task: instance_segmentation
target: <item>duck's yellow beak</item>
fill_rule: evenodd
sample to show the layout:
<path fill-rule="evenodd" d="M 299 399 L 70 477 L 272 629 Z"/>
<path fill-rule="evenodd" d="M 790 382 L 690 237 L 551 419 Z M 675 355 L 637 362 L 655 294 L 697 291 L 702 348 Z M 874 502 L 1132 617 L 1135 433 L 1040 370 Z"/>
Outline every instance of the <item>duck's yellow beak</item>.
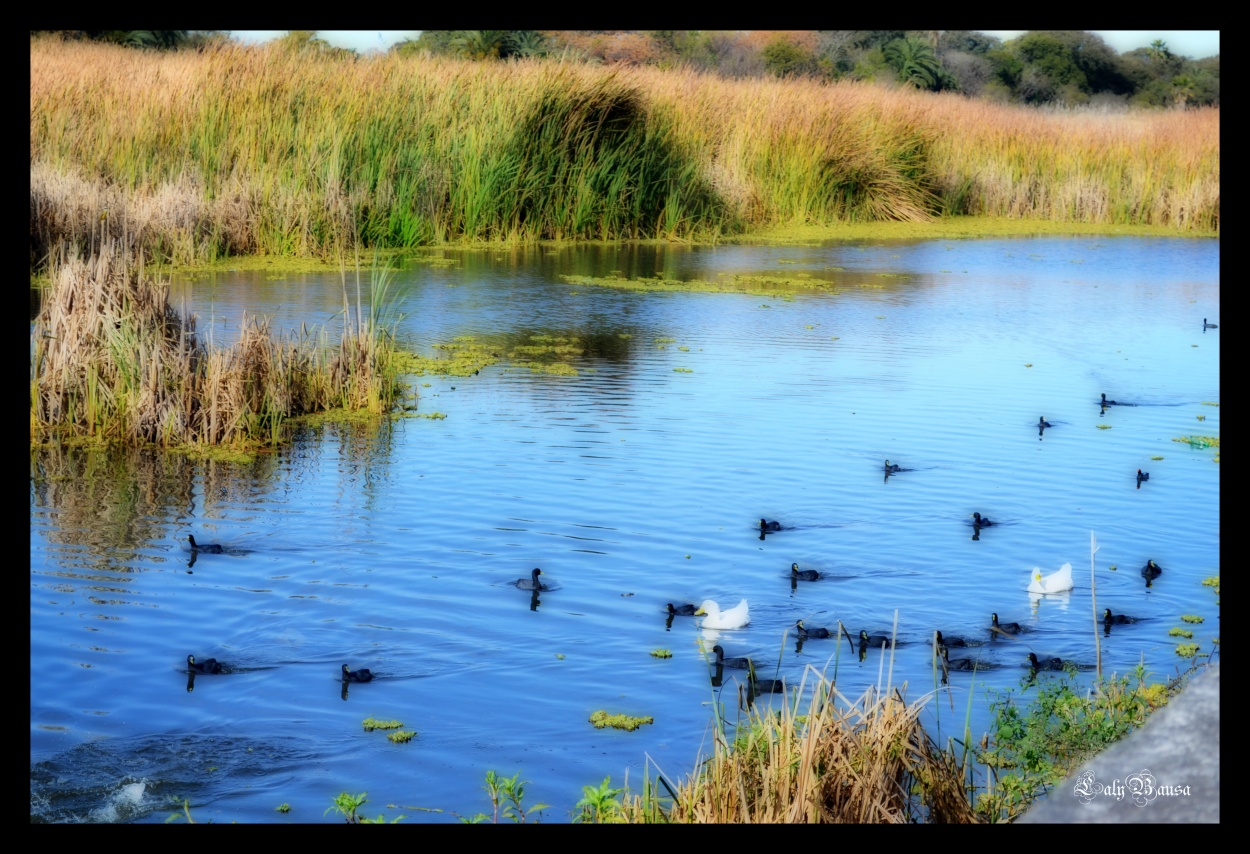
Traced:
<path fill-rule="evenodd" d="M 706 611 L 704 609 L 700 608 L 693 613 L 697 616 L 702 615 L 706 615 Z"/>

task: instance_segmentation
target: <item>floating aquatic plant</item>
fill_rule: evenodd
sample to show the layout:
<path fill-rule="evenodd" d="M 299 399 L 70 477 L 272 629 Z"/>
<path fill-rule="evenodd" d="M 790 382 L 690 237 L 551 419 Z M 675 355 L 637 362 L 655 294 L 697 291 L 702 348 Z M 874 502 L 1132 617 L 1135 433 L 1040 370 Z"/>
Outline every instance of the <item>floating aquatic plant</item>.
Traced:
<path fill-rule="evenodd" d="M 396 731 L 388 734 L 388 739 L 393 743 L 405 743 L 411 740 L 417 734 L 413 731 Z"/>
<path fill-rule="evenodd" d="M 1195 656 L 1200 649 L 1199 645 L 1190 643 L 1181 643 L 1183 644 L 1178 644 L 1175 650 L 1176 654 L 1181 657 L 1191 658 Z"/>
<path fill-rule="evenodd" d="M 672 654 L 671 650 L 665 649 L 656 649 L 649 652 L 652 657 L 663 659 L 671 658 Z"/>
<path fill-rule="evenodd" d="M 1162 460 L 1165 458 L 1163 456 L 1155 455 L 1156 456 L 1151 456 L 1151 461 L 1157 461 Z"/>
<path fill-rule="evenodd" d="M 1187 639 L 1191 639 L 1194 633 L 1190 630 L 1175 627 L 1169 630 L 1169 636 L 1174 637 L 1183 637 Z"/>
<path fill-rule="evenodd" d="M 364 731 L 402 729 L 403 723 L 396 720 L 386 721 L 382 721 L 369 717 L 362 722 Z"/>
<path fill-rule="evenodd" d="M 1111 429 L 1111 425 L 1103 423 L 1100 423 L 1096 425 L 1098 429 L 1102 430 Z"/>
<path fill-rule="evenodd" d="M 1204 618 L 1197 615 L 1186 614 L 1181 616 L 1182 621 L 1189 623 L 1200 623 L 1204 622 Z"/>
<path fill-rule="evenodd" d="M 693 373 L 693 369 L 678 367 L 673 369 L 674 372 Z"/>
<path fill-rule="evenodd" d="M 652 724 L 654 721 L 652 716 L 638 717 L 633 717 L 622 714 L 609 715 L 605 710 L 598 710 L 590 716 L 589 721 L 597 728 L 611 727 L 628 731 L 632 731 L 644 724 Z"/>

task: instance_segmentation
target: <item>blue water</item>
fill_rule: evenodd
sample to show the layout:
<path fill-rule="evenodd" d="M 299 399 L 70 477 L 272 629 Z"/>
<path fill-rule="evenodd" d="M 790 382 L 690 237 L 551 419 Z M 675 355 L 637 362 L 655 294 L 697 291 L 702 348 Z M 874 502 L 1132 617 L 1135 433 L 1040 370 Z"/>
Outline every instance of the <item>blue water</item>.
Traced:
<path fill-rule="evenodd" d="M 422 412 L 447 416 L 302 430 L 293 443 L 246 466 L 147 453 L 31 453 L 31 818 L 49 821 L 163 821 L 187 797 L 196 821 L 338 821 L 324 812 L 338 792 L 369 793 L 363 813 L 426 823 L 491 811 L 482 782 L 487 769 L 528 782 L 525 801 L 547 803 L 541 821 L 567 822 L 584 786 L 688 775 L 711 746 L 712 701 L 735 716 L 737 681 L 713 689 L 703 652 L 716 642 L 797 687 L 810 666 L 834 677 L 847 698 L 889 683 L 917 701 L 936 691 L 928 643 L 934 629 L 984 642 L 991 611 L 1032 631 L 970 650 L 994 669 L 960 674 L 929 700 L 926 722 L 937 736 L 960 735 L 971 691 L 973 739 L 988 729 L 993 691 L 1020 690 L 1028 651 L 1093 665 L 1091 538 L 1098 607 L 1143 618 L 1099 637 L 1105 670 L 1124 674 L 1140 663 L 1158 680 L 1183 667 L 1168 629 L 1186 626 L 1206 654 L 1219 634 L 1217 597 L 1201 580 L 1219 574 L 1219 451 L 1174 441 L 1177 436 L 1220 436 L 1220 330 L 1202 330 L 1203 316 L 1219 324 L 1219 241 L 1151 238 L 1044 238 L 759 248 L 614 246 L 445 254 L 451 266 L 410 265 L 395 278 L 401 344 L 424 354 L 462 334 L 509 349 L 539 334 L 579 338 L 578 376 L 540 374 L 505 360 L 470 377 L 410 377 Z M 230 342 L 245 311 L 269 316 L 278 330 L 339 324 L 345 284 L 340 274 L 269 276 L 240 272 L 174 286 L 218 344 Z M 627 292 L 566 283 L 559 275 L 612 273 L 710 280 L 722 275 L 812 276 L 840 287 L 782 298 L 732 294 Z M 750 626 L 713 635 L 688 616 L 665 623 L 664 604 L 711 600 L 726 608 L 748 599 Z M 794 622 L 899 636 L 896 652 L 854 656 L 845 641 L 811 640 L 795 651 Z M 1077 584 L 1069 594 L 1034 599 L 1025 591 L 1033 566 L 1049 573 L 1071 561 Z M 596 709 L 655 717 L 637 731 L 596 730 L 586 721 Z M 360 725 L 366 717 L 400 720 L 418 736 L 399 746 Z M 186 655 L 222 660 L 228 673 L 187 679 Z M 553 588 L 537 600 L 514 584 L 537 566 Z M 342 692 L 341 664 L 372 669 L 378 679 Z M 227 549 L 190 560 L 185 534 Z M 1151 558 L 1165 571 L 1148 589 L 1138 570 Z M 777 519 L 788 529 L 759 539 L 759 518 Z M 791 586 L 789 566 L 827 575 Z M 973 510 L 997 521 L 974 539 Z M 1099 394 L 1138 406 L 1098 407 Z M 885 458 L 909 470 L 884 477 Z"/>

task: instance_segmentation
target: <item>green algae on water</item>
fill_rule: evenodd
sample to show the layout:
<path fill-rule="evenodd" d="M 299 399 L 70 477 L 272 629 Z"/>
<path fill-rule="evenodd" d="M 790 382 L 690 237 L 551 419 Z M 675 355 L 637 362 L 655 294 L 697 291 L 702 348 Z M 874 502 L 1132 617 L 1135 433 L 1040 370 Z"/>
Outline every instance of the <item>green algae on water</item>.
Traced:
<path fill-rule="evenodd" d="M 597 728 L 611 727 L 628 731 L 632 731 L 644 724 L 651 724 L 655 721 L 652 716 L 638 717 L 633 717 L 622 714 L 609 715 L 605 710 L 598 710 L 590 716 L 589 721 Z"/>

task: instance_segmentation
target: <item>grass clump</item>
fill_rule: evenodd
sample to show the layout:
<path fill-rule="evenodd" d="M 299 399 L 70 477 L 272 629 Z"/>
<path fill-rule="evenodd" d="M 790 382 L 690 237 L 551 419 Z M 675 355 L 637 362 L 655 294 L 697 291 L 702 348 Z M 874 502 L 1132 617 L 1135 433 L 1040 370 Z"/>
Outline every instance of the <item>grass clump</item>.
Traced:
<path fill-rule="evenodd" d="M 364 731 L 385 730 L 395 730 L 403 728 L 403 723 L 396 720 L 386 721 L 377 720 L 371 717 L 365 719 L 362 723 Z"/>
<path fill-rule="evenodd" d="M 645 724 L 651 724 L 655 721 L 652 716 L 634 717 L 623 714 L 610 714 L 603 710 L 598 710 L 590 716 L 589 721 L 597 728 L 605 728 L 609 727 L 629 731 L 633 731 Z"/>
<path fill-rule="evenodd" d="M 389 410 L 402 391 L 395 372 L 384 309 L 387 274 L 374 275 L 373 306 L 366 317 L 346 305 L 341 339 L 333 343 L 325 333 L 280 337 L 272 334 L 268 320 L 244 316 L 238 342 L 221 348 L 207 345 L 196 330 L 196 317 L 180 315 L 169 303 L 169 284 L 146 276 L 142 261 L 108 242 L 88 259 L 66 253 L 56 262 L 44 300 L 31 331 L 30 395 L 32 443 L 76 439 L 135 445 L 255 447 L 280 441 L 289 418 L 341 408 L 379 414 Z"/>
<path fill-rule="evenodd" d="M 399 731 L 388 733 L 388 739 L 393 743 L 406 743 L 416 736 L 416 732 L 412 731 L 404 731 Z"/>
<path fill-rule="evenodd" d="M 1169 629 L 1168 633 L 1170 637 L 1182 637 L 1187 639 L 1191 639 L 1194 631 L 1177 627 Z"/>
<path fill-rule="evenodd" d="M 924 703 L 907 704 L 896 691 L 878 699 L 871 690 L 858 703 L 850 703 L 821 677 L 804 715 L 799 713 L 797 698 L 772 713 L 755 704 L 746 718 L 734 724 L 718 719 L 714 751 L 697 773 L 675 785 L 660 777 L 666 798 L 647 781 L 642 793 L 622 798 L 622 815 L 630 822 L 717 823 L 835 823 L 974 822 L 978 820 L 966 798 L 962 771 L 950 755 L 944 753 L 927 737 L 918 719 Z M 732 725 L 735 735 L 723 735 Z"/>
<path fill-rule="evenodd" d="M 665 649 L 655 649 L 650 652 L 650 655 L 655 658 L 664 659 L 672 658 L 672 654 L 671 650 Z"/>

